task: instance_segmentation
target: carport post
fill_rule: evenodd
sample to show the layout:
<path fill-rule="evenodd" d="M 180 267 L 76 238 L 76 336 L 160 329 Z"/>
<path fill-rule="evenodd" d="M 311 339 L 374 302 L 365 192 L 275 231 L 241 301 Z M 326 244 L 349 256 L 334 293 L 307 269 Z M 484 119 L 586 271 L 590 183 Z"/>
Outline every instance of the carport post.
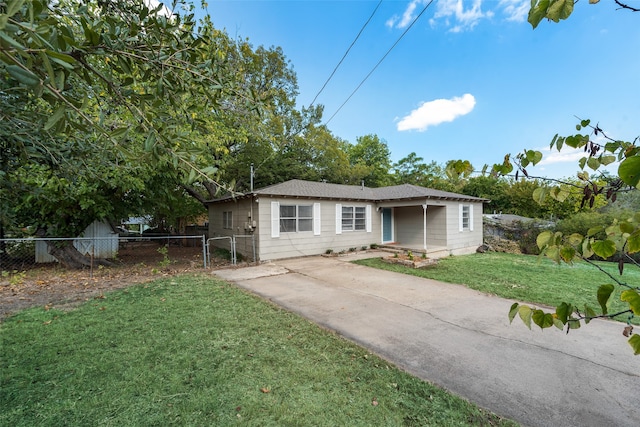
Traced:
<path fill-rule="evenodd" d="M 423 204 L 422 206 L 423 210 L 423 248 L 425 252 L 425 256 L 426 255 L 427 247 L 427 204 Z"/>

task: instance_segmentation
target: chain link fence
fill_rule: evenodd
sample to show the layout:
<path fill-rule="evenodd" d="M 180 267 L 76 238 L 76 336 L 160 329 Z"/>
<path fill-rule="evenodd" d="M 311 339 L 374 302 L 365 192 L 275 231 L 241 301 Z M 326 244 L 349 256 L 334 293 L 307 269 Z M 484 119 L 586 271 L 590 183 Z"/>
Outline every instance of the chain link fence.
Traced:
<path fill-rule="evenodd" d="M 60 263 L 54 255 L 54 248 L 72 243 L 77 252 L 84 257 L 86 268 L 91 271 L 99 267 L 125 268 L 137 265 L 160 269 L 207 268 L 205 241 L 205 236 L 159 236 L 125 237 L 115 235 L 106 237 L 52 238 L 34 238 L 0 239 L 0 283 L 10 280 L 15 276 L 36 275 L 38 271 L 62 270 Z"/>
<path fill-rule="evenodd" d="M 71 239 L 56 239 L 22 238 L 0 239 L 0 322 L 5 317 L 25 308 L 40 306 L 46 309 L 63 307 L 97 298 L 104 298 L 103 293 L 138 283 L 145 283 L 158 278 L 168 277 L 187 272 L 201 272 L 207 268 L 225 267 L 231 265 L 231 251 L 221 247 L 210 253 L 206 236 L 186 236 L 146 235 L 129 237 L 115 235 L 107 237 L 86 237 Z M 74 269 L 64 267 L 51 253 L 56 253 L 55 248 L 72 244 L 86 264 L 84 268 Z"/>

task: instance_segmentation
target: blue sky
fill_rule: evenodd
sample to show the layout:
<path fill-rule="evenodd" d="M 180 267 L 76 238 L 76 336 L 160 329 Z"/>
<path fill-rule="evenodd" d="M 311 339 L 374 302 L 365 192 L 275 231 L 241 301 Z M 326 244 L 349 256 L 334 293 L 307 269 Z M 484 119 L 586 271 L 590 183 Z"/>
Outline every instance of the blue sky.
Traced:
<path fill-rule="evenodd" d="M 427 162 L 466 159 L 479 169 L 485 164 L 500 163 L 506 153 L 516 154 L 524 149 L 547 149 L 554 134 L 568 135 L 575 132 L 576 116 L 597 122 L 612 137 L 631 141 L 640 134 L 640 16 L 620 9 L 610 0 L 591 5 L 585 0 L 578 2 L 572 17 L 558 24 L 543 21 L 535 31 L 525 19 L 530 0 L 434 0 L 369 78 L 327 125 L 333 134 L 352 143 L 360 136 L 374 133 L 387 142 L 395 162 L 414 151 Z M 297 74 L 299 86 L 298 106 L 309 105 L 377 5 L 379 1 L 209 1 L 207 9 L 217 28 L 224 28 L 231 37 L 247 39 L 255 46 L 280 46 Z M 328 120 L 398 39 L 413 19 L 429 2 L 424 0 L 384 0 L 340 67 L 316 102 L 325 106 L 324 121 Z M 548 153 L 541 165 L 529 171 L 541 176 L 558 177 L 575 176 L 579 154 L 562 151 L 562 155 Z"/>

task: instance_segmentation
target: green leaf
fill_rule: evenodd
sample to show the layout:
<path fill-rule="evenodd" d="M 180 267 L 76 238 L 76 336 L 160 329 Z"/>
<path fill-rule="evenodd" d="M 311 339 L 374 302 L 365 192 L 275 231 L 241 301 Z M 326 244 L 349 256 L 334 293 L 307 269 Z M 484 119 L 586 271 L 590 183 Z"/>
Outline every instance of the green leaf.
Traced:
<path fill-rule="evenodd" d="M 63 118 L 66 110 L 66 105 L 62 105 L 58 107 L 58 108 L 54 113 L 47 121 L 44 127 L 44 130 L 48 131 L 49 130 L 59 121 Z"/>
<path fill-rule="evenodd" d="M 627 249 L 629 253 L 635 253 L 640 251 L 640 230 L 637 230 L 634 232 L 628 237 L 627 242 Z"/>
<path fill-rule="evenodd" d="M 535 165 L 541 161 L 543 157 L 543 154 L 539 151 L 531 150 L 527 150 L 526 152 L 526 156 L 529 161 L 534 165 Z"/>
<path fill-rule="evenodd" d="M 568 321 L 569 329 L 579 329 L 581 326 L 581 322 L 576 319 L 572 317 Z"/>
<path fill-rule="evenodd" d="M 533 311 L 530 307 L 523 305 L 519 307 L 518 312 L 519 315 L 524 324 L 530 329 L 531 329 L 531 323 Z"/>
<path fill-rule="evenodd" d="M 37 86 L 40 82 L 39 77 L 29 70 L 26 70 L 16 65 L 9 65 L 5 67 L 5 68 L 10 76 L 17 81 L 29 87 L 33 87 Z"/>
<path fill-rule="evenodd" d="M 620 165 L 618 169 L 618 173 L 620 178 L 624 183 L 633 187 L 637 187 L 640 181 L 640 156 L 633 156 L 625 159 Z"/>
<path fill-rule="evenodd" d="M 564 245 L 560 249 L 560 257 L 567 263 L 572 263 L 570 262 L 574 259 L 576 252 L 576 251 L 573 247 Z"/>
<path fill-rule="evenodd" d="M 194 182 L 197 176 L 196 173 L 195 169 L 190 169 L 189 176 L 188 175 L 187 183 L 191 184 L 192 183 Z"/>
<path fill-rule="evenodd" d="M 616 161 L 616 156 L 608 155 L 604 155 L 600 157 L 600 163 L 605 166 L 610 164 Z"/>
<path fill-rule="evenodd" d="M 539 187 L 534 190 L 532 195 L 534 200 L 535 201 L 539 204 L 542 205 L 544 202 L 547 195 L 547 190 L 543 187 Z"/>
<path fill-rule="evenodd" d="M 559 250 L 557 246 L 551 246 L 547 248 L 545 252 L 544 252 L 546 256 L 554 261 L 559 264 L 561 261 Z"/>
<path fill-rule="evenodd" d="M 580 245 L 584 239 L 585 238 L 581 235 L 577 233 L 573 233 L 567 237 L 567 241 L 571 246 L 576 247 Z"/>
<path fill-rule="evenodd" d="M 614 142 L 609 142 L 605 144 L 605 151 L 612 153 L 614 153 L 621 147 L 621 143 L 618 141 Z"/>
<path fill-rule="evenodd" d="M 511 324 L 513 322 L 513 320 L 518 312 L 518 309 L 519 305 L 517 302 L 513 304 L 512 305 L 509 312 L 509 318 Z"/>
<path fill-rule="evenodd" d="M 557 186 L 551 190 L 550 194 L 552 198 L 560 202 L 564 202 L 570 194 L 569 188 Z"/>
<path fill-rule="evenodd" d="M 532 0 L 532 6 L 529 11 L 528 16 L 528 21 L 532 26 L 534 30 L 542 20 L 546 16 L 548 7 L 549 7 L 550 0 Z M 535 1 L 538 4 L 534 4 Z"/>
<path fill-rule="evenodd" d="M 600 166 L 600 162 L 598 158 L 594 157 L 589 157 L 587 161 L 587 166 L 593 170 L 597 170 Z"/>
<path fill-rule="evenodd" d="M 634 334 L 628 341 L 628 342 L 631 346 L 634 352 L 634 355 L 639 355 L 640 353 L 640 335 L 636 334 Z"/>
<path fill-rule="evenodd" d="M 560 330 L 563 330 L 564 328 L 564 323 L 561 321 L 555 316 L 553 316 L 553 322 L 554 326 Z"/>
<path fill-rule="evenodd" d="M 585 304 L 584 308 L 585 318 L 585 324 L 588 324 L 591 320 L 597 316 L 597 314 L 591 307 L 586 304 Z"/>
<path fill-rule="evenodd" d="M 55 84 L 56 79 L 54 70 L 48 57 L 45 53 L 41 51 L 39 54 L 40 57 L 49 77 L 49 81 L 51 84 Z"/>
<path fill-rule="evenodd" d="M 153 151 L 154 147 L 155 147 L 156 137 L 154 132 L 150 132 L 145 142 L 144 147 L 145 151 L 149 152 Z"/>
<path fill-rule="evenodd" d="M 635 229 L 634 225 L 627 221 L 624 221 L 619 224 L 620 231 L 623 233 L 630 234 L 634 232 L 636 230 Z"/>
<path fill-rule="evenodd" d="M 591 247 L 591 239 L 585 239 L 582 244 L 582 256 L 586 258 L 590 258 L 594 253 Z"/>
<path fill-rule="evenodd" d="M 127 126 L 123 127 L 121 127 L 116 129 L 111 132 L 111 136 L 115 138 L 119 138 L 127 134 L 129 130 L 129 127 Z"/>
<path fill-rule="evenodd" d="M 542 329 L 548 328 L 554 325 L 553 317 L 550 313 L 546 313 L 539 309 L 533 311 L 532 318 L 533 322 L 537 325 Z"/>
<path fill-rule="evenodd" d="M 637 291 L 633 289 L 629 289 L 622 292 L 620 299 L 625 302 L 628 302 L 631 310 L 633 311 L 634 315 L 640 315 L 640 296 Z"/>
<path fill-rule="evenodd" d="M 609 258 L 616 253 L 616 246 L 614 241 L 608 240 L 596 240 L 591 243 L 591 248 L 595 254 L 605 259 Z"/>
<path fill-rule="evenodd" d="M 573 306 L 564 302 L 557 306 L 556 308 L 556 312 L 557 318 L 562 324 L 566 324 L 567 321 L 569 317 L 573 311 Z"/>
<path fill-rule="evenodd" d="M 587 236 L 591 237 L 600 232 L 604 230 L 604 226 L 598 226 L 590 228 L 589 228 L 587 232 Z"/>
<path fill-rule="evenodd" d="M 550 231 L 544 231 L 537 236 L 536 241 L 538 248 L 541 249 L 547 245 L 548 245 L 554 234 Z"/>
<path fill-rule="evenodd" d="M 597 291 L 597 299 L 600 306 L 604 315 L 608 314 L 608 302 L 611 295 L 615 289 L 615 286 L 611 284 L 606 284 L 600 286 Z"/>
<path fill-rule="evenodd" d="M 75 58 L 74 58 L 69 55 L 57 52 L 51 50 L 47 50 L 46 53 L 49 58 L 54 62 L 61 66 L 70 71 L 74 69 L 74 65 L 76 62 Z"/>
<path fill-rule="evenodd" d="M 21 8 L 25 2 L 25 0 L 12 0 L 14 1 L 9 0 L 6 4 L 7 9 L 7 14 L 8 16 L 12 16 L 19 12 Z"/>
<path fill-rule="evenodd" d="M 554 0 L 547 10 L 547 17 L 556 23 L 569 17 L 573 11 L 574 7 L 574 0 Z"/>
<path fill-rule="evenodd" d="M 580 169 L 584 169 L 585 165 L 587 161 L 587 158 L 584 157 L 579 160 L 579 165 Z"/>

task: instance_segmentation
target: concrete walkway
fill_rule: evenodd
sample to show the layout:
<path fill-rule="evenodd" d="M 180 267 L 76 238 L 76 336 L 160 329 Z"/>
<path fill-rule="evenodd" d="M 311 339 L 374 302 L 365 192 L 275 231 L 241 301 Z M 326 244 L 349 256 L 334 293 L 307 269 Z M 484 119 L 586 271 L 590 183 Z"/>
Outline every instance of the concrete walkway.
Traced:
<path fill-rule="evenodd" d="M 367 348 L 416 376 L 439 385 L 491 411 L 527 426 L 640 426 L 640 356 L 634 356 L 622 333 L 624 325 L 608 321 L 596 321 L 567 335 L 555 329 L 529 331 L 517 317 L 511 326 L 507 317 L 512 301 L 486 295 L 460 286 L 370 268 L 349 263 L 354 256 L 338 258 L 310 257 L 278 261 L 274 263 L 239 269 L 217 270 L 215 274 L 338 333 Z"/>

